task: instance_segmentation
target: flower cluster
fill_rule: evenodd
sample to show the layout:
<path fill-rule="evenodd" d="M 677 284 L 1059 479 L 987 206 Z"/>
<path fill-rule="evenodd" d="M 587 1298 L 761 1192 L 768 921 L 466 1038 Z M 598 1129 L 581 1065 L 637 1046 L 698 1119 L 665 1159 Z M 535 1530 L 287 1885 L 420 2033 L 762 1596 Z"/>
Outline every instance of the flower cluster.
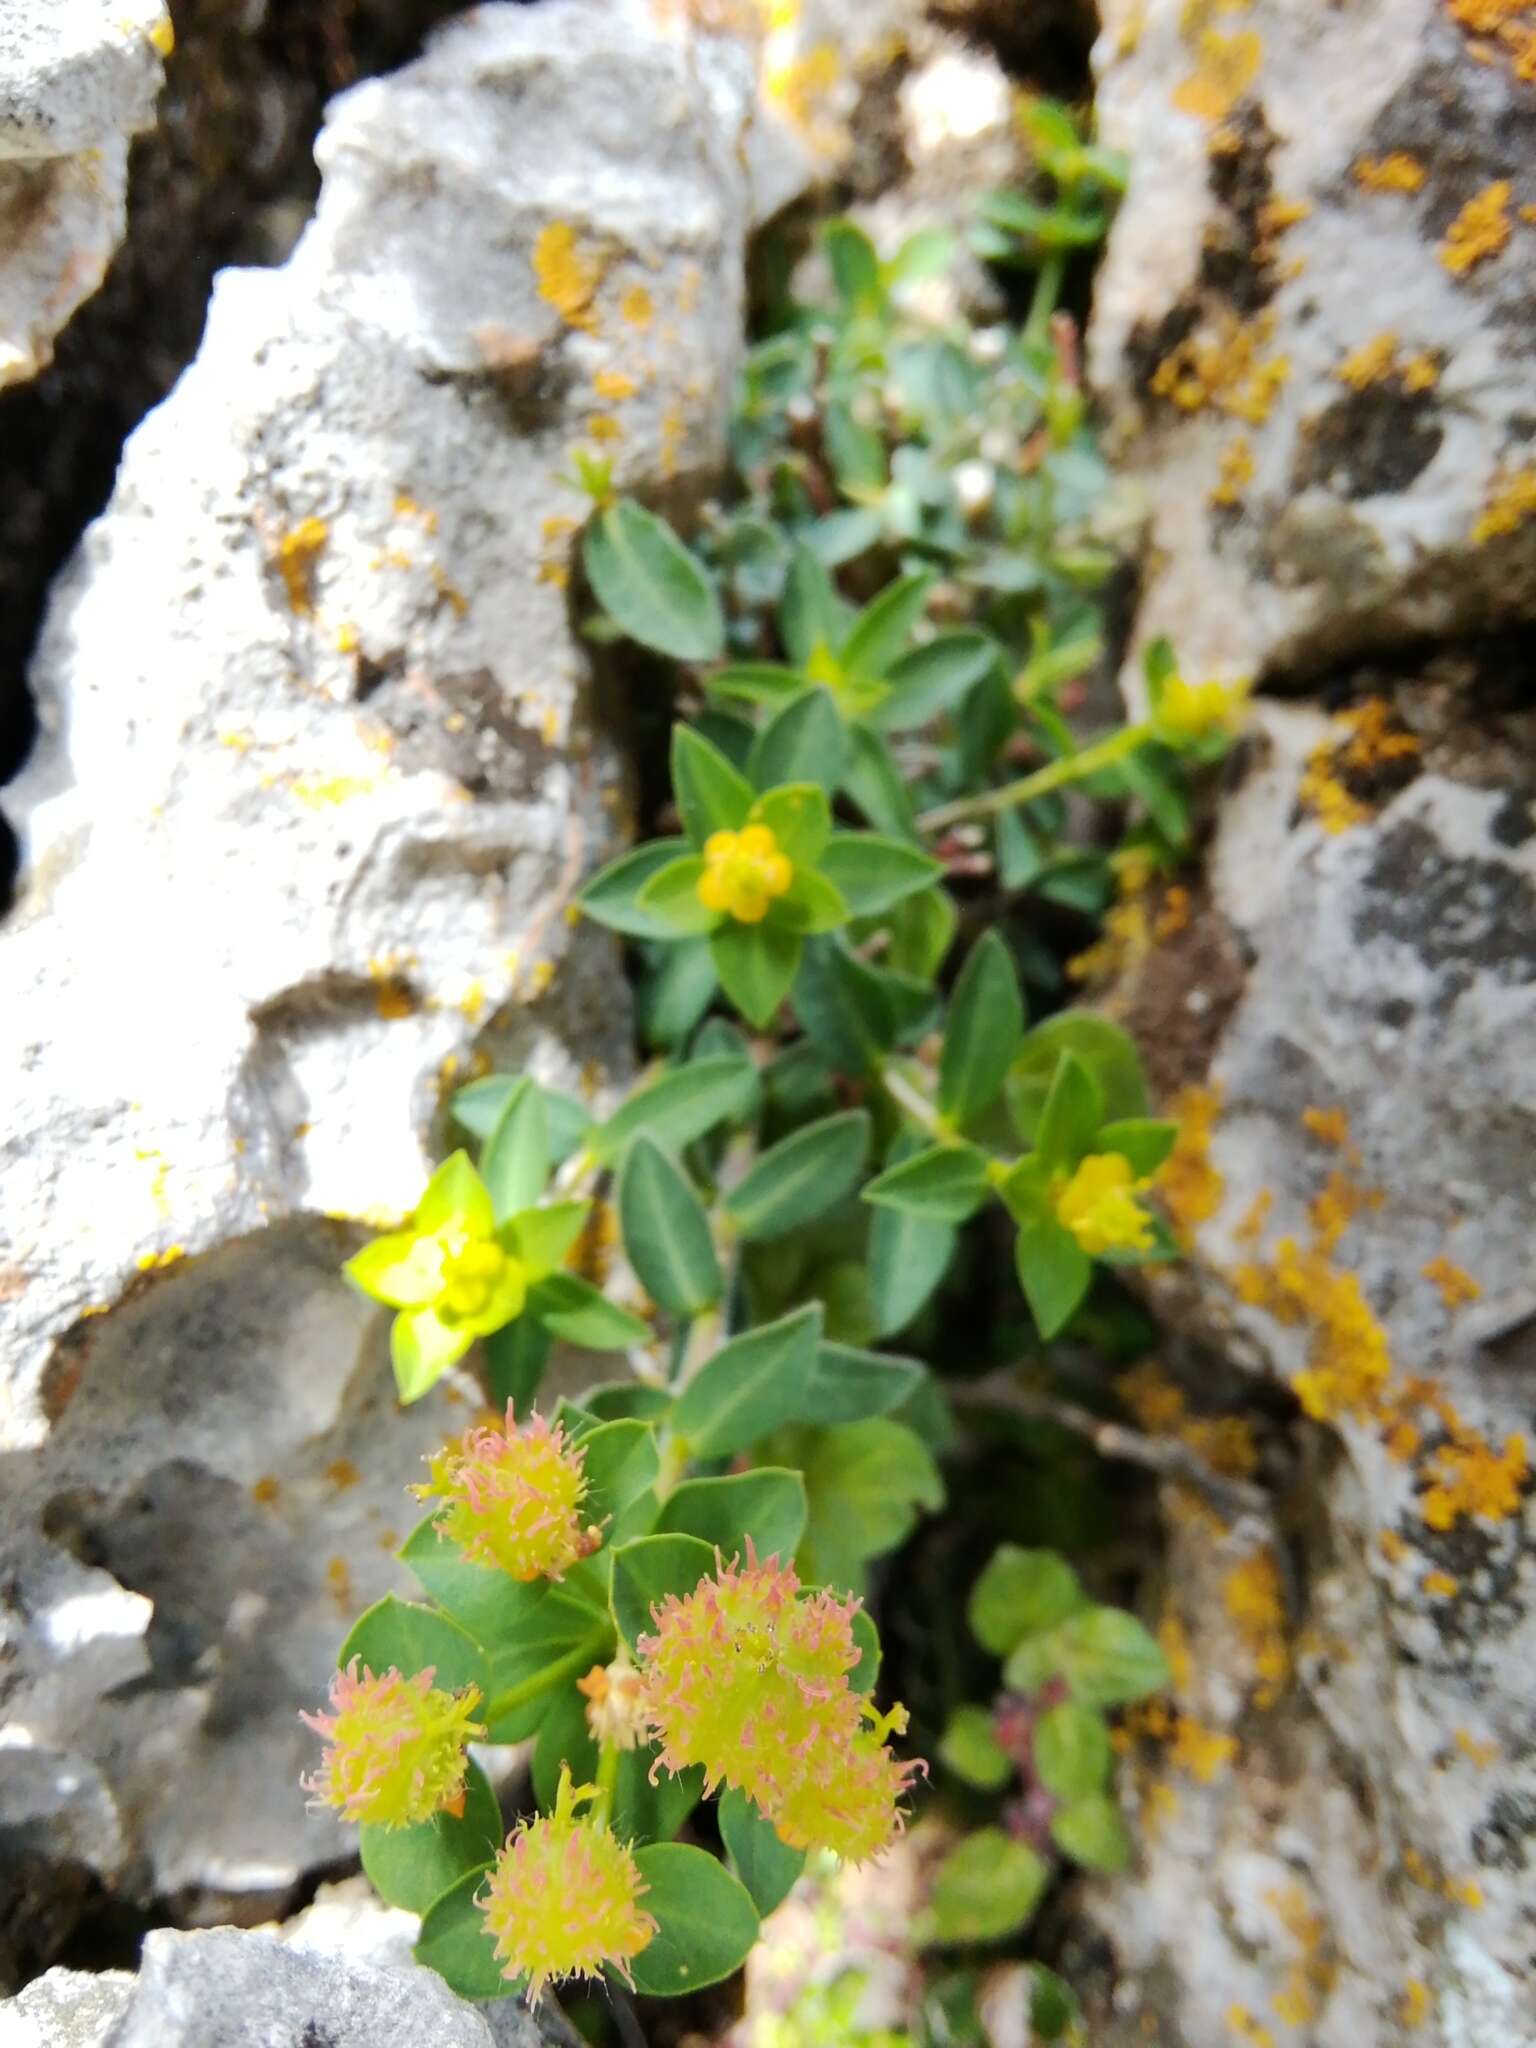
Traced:
<path fill-rule="evenodd" d="M 1152 1218 L 1135 1197 L 1150 1184 L 1147 1178 L 1137 1179 L 1128 1160 L 1116 1153 L 1086 1155 L 1069 1177 L 1063 1177 L 1052 1195 L 1057 1216 L 1085 1253 L 1095 1258 L 1116 1251 L 1145 1252 L 1154 1243 Z"/>
<path fill-rule="evenodd" d="M 600 1530 L 584 1524 L 580 1509 L 587 1488 L 583 1449 L 566 1441 L 562 1427 L 537 1414 L 519 1428 L 509 1401 L 503 1430 L 474 1426 L 429 1459 L 430 1481 L 411 1489 L 422 1499 L 443 1501 L 435 1522 L 438 1537 L 451 1542 L 470 1560 L 499 1569 L 521 1583 L 541 1578 L 560 1579 L 569 1567 L 599 1548 Z"/>
<path fill-rule="evenodd" d="M 585 1717 L 591 1737 L 600 1745 L 607 1744 L 625 1753 L 638 1749 L 647 1736 L 648 1722 L 639 1672 L 621 1648 L 619 1656 L 609 1665 L 597 1664 L 576 1684 L 586 1701 Z"/>
<path fill-rule="evenodd" d="M 331 1681 L 331 1714 L 301 1715 L 308 1726 L 323 1737 L 329 1747 L 319 1770 L 302 1782 L 316 1805 L 332 1805 L 346 1820 L 396 1829 L 429 1820 L 437 1813 L 462 1811 L 467 1767 L 466 1744 L 485 1732 L 472 1718 L 481 1696 L 473 1686 L 457 1694 L 435 1688 L 433 1667 L 407 1678 L 394 1668 L 377 1677 L 355 1660 Z"/>
<path fill-rule="evenodd" d="M 547 1981 L 577 1976 L 596 1978 L 609 1965 L 630 1981 L 629 1962 L 651 1942 L 658 1924 L 638 1903 L 648 1889 L 633 1856 L 602 1821 L 576 1810 L 595 1796 L 595 1787 L 575 1787 L 563 1767 L 553 1814 L 522 1821 L 507 1840 L 476 1899 L 506 1979 L 527 1978 L 528 1998 L 536 2002 Z"/>
<path fill-rule="evenodd" d="M 698 900 L 710 911 L 728 915 L 742 924 L 758 924 L 764 919 L 772 902 L 787 893 L 794 881 L 794 865 L 780 849 L 774 832 L 765 824 L 753 822 L 740 831 L 720 830 L 708 836 L 703 848 L 704 867 L 697 884 Z"/>
<path fill-rule="evenodd" d="M 822 1590 L 802 1598 L 796 1574 L 773 1558 L 759 1563 L 749 1542 L 746 1568 L 722 1563 L 686 1597 L 671 1596 L 652 1613 L 656 1632 L 638 1639 L 646 1708 L 663 1745 L 659 1762 L 673 1773 L 701 1764 L 711 1791 L 722 1782 L 749 1795 L 792 1848 L 827 1848 L 850 1861 L 863 1861 L 884 1849 L 903 1821 L 899 1802 L 916 1765 L 899 1763 L 885 1745 L 885 1736 L 906 1726 L 903 1708 L 881 1717 L 848 1681 L 860 1657 L 852 1626 L 858 1603 Z"/>
<path fill-rule="evenodd" d="M 1158 737 L 1171 744 L 1205 739 L 1212 734 L 1232 733 L 1241 723 L 1250 686 L 1246 682 L 1230 685 L 1212 680 L 1193 685 L 1176 671 L 1164 681 L 1154 720 Z"/>

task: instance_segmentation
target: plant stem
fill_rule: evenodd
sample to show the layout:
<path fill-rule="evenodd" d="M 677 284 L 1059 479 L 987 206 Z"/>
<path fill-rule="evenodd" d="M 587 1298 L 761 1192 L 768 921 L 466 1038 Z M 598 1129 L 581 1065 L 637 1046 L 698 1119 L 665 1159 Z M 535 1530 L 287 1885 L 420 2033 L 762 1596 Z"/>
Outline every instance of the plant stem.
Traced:
<path fill-rule="evenodd" d="M 595 1780 L 596 1794 L 590 1809 L 590 1817 L 599 1827 L 606 1826 L 611 1812 L 621 1757 L 621 1752 L 615 1743 L 604 1740 L 599 1747 L 599 1761 Z"/>
<path fill-rule="evenodd" d="M 1040 267 L 1022 339 L 1025 346 L 1044 343 L 1048 339 L 1050 319 L 1056 308 L 1066 266 L 1066 253 L 1057 249 L 1046 255 Z"/>
<path fill-rule="evenodd" d="M 605 1627 L 562 1657 L 490 1701 L 484 1710 L 486 1725 L 492 1725 L 517 1709 L 541 1697 L 570 1677 L 583 1673 L 611 1647 L 612 1631 Z"/>
<path fill-rule="evenodd" d="M 1125 727 L 1075 754 L 1062 757 L 1016 781 L 976 795 L 958 798 L 922 814 L 917 822 L 924 831 L 937 831 L 968 820 L 992 816 L 1029 802 L 1103 770 L 1136 751 L 1151 738 L 1153 730 L 1150 721 Z"/>

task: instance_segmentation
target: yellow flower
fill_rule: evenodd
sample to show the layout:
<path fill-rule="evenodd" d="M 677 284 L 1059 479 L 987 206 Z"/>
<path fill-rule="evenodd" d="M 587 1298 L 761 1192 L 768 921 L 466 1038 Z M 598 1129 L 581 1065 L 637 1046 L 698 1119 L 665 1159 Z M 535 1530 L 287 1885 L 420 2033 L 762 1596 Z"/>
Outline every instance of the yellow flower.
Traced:
<path fill-rule="evenodd" d="M 1165 681 L 1154 722 L 1159 737 L 1171 744 L 1203 739 L 1216 732 L 1234 732 L 1240 725 L 1251 685 L 1246 681 L 1228 685 L 1214 680 L 1192 685 L 1176 672 Z"/>
<path fill-rule="evenodd" d="M 396 1668 L 376 1677 L 355 1659 L 331 1681 L 331 1714 L 301 1716 L 329 1745 L 320 1770 L 302 1782 L 316 1804 L 336 1807 L 346 1819 L 394 1829 L 422 1822 L 443 1811 L 462 1812 L 467 1768 L 466 1743 L 486 1732 L 472 1717 L 481 1697 L 473 1685 L 457 1695 L 434 1687 L 432 1667 L 406 1679 Z"/>
<path fill-rule="evenodd" d="M 772 902 L 789 891 L 795 877 L 792 863 L 780 850 L 774 832 L 764 824 L 749 824 L 739 832 L 717 831 L 706 840 L 703 851 L 705 869 L 697 884 L 698 899 L 708 910 L 726 914 L 743 924 L 757 924 L 765 918 Z"/>
<path fill-rule="evenodd" d="M 583 1448 L 566 1443 L 562 1427 L 537 1414 L 519 1429 L 509 1401 L 504 1433 L 493 1428 L 473 1428 L 429 1459 L 430 1481 L 410 1489 L 421 1498 L 445 1501 L 435 1520 L 438 1537 L 454 1542 L 468 1559 L 500 1569 L 519 1582 L 561 1577 L 565 1570 L 600 1546 L 600 1531 L 584 1524 L 579 1511 L 586 1489 Z"/>
<path fill-rule="evenodd" d="M 609 1965 L 632 1983 L 628 1965 L 652 1940 L 658 1925 L 638 1904 L 648 1889 L 632 1854 L 603 1823 L 577 1815 L 577 1807 L 595 1796 L 594 1787 L 574 1787 L 568 1769 L 562 1769 L 554 1814 L 521 1822 L 507 1840 L 476 1899 L 507 1980 L 527 1976 L 528 1998 L 536 2002 L 548 1980 L 577 1976 L 595 1978 Z"/>
<path fill-rule="evenodd" d="M 898 1763 L 884 1745 L 885 1734 L 906 1724 L 900 1707 L 882 1719 L 848 1681 L 860 1655 L 852 1630 L 858 1603 L 822 1589 L 801 1599 L 798 1576 L 772 1559 L 759 1563 L 749 1543 L 746 1569 L 721 1564 L 686 1597 L 671 1596 L 652 1613 L 656 1631 L 638 1640 L 647 1713 L 663 1742 L 660 1762 L 673 1773 L 701 1764 L 710 1791 L 723 1782 L 748 1794 L 791 1847 L 822 1847 L 855 1862 L 880 1853 L 903 1823 L 899 1802 L 915 1765 Z"/>
<path fill-rule="evenodd" d="M 1118 1153 L 1087 1155 L 1068 1179 L 1062 1180 L 1052 1193 L 1056 1215 L 1084 1252 L 1094 1257 L 1113 1251 L 1147 1251 L 1153 1244 L 1152 1218 L 1134 1197 L 1149 1183 L 1135 1178 L 1129 1162 Z"/>

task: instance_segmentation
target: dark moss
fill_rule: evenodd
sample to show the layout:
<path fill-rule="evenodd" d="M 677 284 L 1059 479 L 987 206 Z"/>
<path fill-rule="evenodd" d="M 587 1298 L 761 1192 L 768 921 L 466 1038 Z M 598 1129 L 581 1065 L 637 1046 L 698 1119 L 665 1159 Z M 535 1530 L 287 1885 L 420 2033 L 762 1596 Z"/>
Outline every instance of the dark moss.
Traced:
<path fill-rule="evenodd" d="M 1294 492 L 1320 485 L 1351 501 L 1408 489 L 1431 463 L 1443 443 L 1444 431 L 1437 418 L 1438 404 L 1434 391 L 1407 392 L 1395 377 L 1355 390 L 1347 390 L 1326 411 L 1308 423 L 1298 448 L 1291 481 Z"/>
<path fill-rule="evenodd" d="M 1260 103 L 1245 100 L 1225 125 L 1236 136 L 1236 147 L 1211 154 L 1208 160 L 1209 185 L 1221 211 L 1207 232 L 1200 271 L 1202 284 L 1246 318 L 1268 305 L 1278 287 L 1271 240 L 1264 232 L 1262 214 L 1275 195 L 1271 165 L 1277 142 Z"/>

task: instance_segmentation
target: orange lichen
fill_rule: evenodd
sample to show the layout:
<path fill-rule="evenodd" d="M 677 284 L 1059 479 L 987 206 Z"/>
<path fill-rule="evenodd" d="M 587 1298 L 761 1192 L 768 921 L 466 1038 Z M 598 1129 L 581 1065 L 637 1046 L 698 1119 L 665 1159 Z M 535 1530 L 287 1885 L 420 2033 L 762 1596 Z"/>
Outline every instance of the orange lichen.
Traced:
<path fill-rule="evenodd" d="M 1256 1682 L 1253 1697 L 1255 1707 L 1266 1708 L 1273 1705 L 1291 1673 L 1292 1661 L 1286 1626 L 1286 1609 L 1277 1559 L 1270 1549 L 1260 1549 L 1229 1573 L 1223 1584 L 1223 1604 L 1252 1659 Z"/>
<path fill-rule="evenodd" d="M 1192 1777 L 1198 1782 L 1208 1784 L 1237 1758 L 1239 1747 L 1236 1738 L 1207 1727 L 1191 1716 L 1180 1714 L 1168 1758 L 1171 1768 Z"/>
<path fill-rule="evenodd" d="M 1421 1583 L 1422 1589 L 1427 1595 L 1437 1598 L 1453 1598 L 1459 1590 L 1459 1581 L 1452 1574 L 1439 1570 L 1433 1570 L 1426 1574 Z"/>
<path fill-rule="evenodd" d="M 1153 923 L 1151 935 L 1154 943 L 1161 943 L 1183 931 L 1189 924 L 1192 912 L 1192 900 L 1190 892 L 1185 886 L 1174 884 L 1167 888 L 1160 908 Z"/>
<path fill-rule="evenodd" d="M 1387 1528 L 1380 1531 L 1377 1538 L 1378 1549 L 1389 1562 L 1396 1563 L 1401 1562 L 1408 1553 L 1409 1547 L 1406 1541 L 1396 1529 Z"/>
<path fill-rule="evenodd" d="M 1159 1360 L 1149 1359 L 1116 1377 L 1114 1384 L 1116 1393 L 1144 1431 L 1154 1435 L 1174 1432 L 1184 1420 L 1187 1406 L 1185 1394 L 1167 1375 Z"/>
<path fill-rule="evenodd" d="M 1280 391 L 1290 377 L 1290 364 L 1284 356 L 1261 362 L 1260 354 L 1273 338 L 1276 318 L 1271 310 L 1244 324 L 1225 311 L 1217 318 L 1215 335 L 1189 335 L 1158 363 L 1150 382 L 1151 392 L 1187 412 L 1197 412 L 1209 405 L 1255 426 L 1267 420 Z"/>
<path fill-rule="evenodd" d="M 1256 1244 L 1261 1236 L 1266 1225 L 1274 1202 L 1273 1190 L 1261 1188 L 1235 1229 L 1234 1236 L 1239 1243 Z"/>
<path fill-rule="evenodd" d="M 1512 532 L 1536 514 L 1536 468 L 1524 468 L 1514 471 L 1499 470 L 1494 476 L 1482 511 L 1472 529 L 1472 539 L 1475 544 Z"/>
<path fill-rule="evenodd" d="M 1483 1290 L 1474 1278 L 1442 1254 L 1434 1257 L 1421 1268 L 1422 1276 L 1436 1285 L 1447 1308 L 1454 1309 L 1479 1299 Z"/>
<path fill-rule="evenodd" d="M 1507 179 L 1490 184 L 1466 203 L 1448 229 L 1438 251 L 1442 266 L 1454 275 L 1464 275 L 1480 263 L 1498 256 L 1507 245 L 1511 230 L 1508 208 L 1513 186 Z"/>
<path fill-rule="evenodd" d="M 1324 741 L 1309 757 L 1298 788 L 1298 798 L 1328 833 L 1340 833 L 1372 818 L 1375 809 L 1350 787 L 1350 778 L 1367 780 L 1380 770 L 1419 755 L 1420 741 L 1394 722 L 1392 707 L 1383 698 L 1373 697 L 1337 716 L 1334 723 L 1339 737 Z"/>
<path fill-rule="evenodd" d="M 1494 34 L 1529 7 L 1531 0 L 1446 0 L 1447 9 L 1452 19 L 1471 34 L 1485 35 Z"/>
<path fill-rule="evenodd" d="M 598 324 L 594 304 L 607 265 L 600 253 L 580 241 L 576 231 L 568 222 L 549 222 L 539 233 L 533 251 L 533 264 L 539 296 L 557 311 L 569 327 L 596 334 Z"/>
<path fill-rule="evenodd" d="M 619 309 L 621 318 L 628 324 L 640 330 L 649 329 L 654 315 L 653 302 L 650 292 L 644 285 L 635 284 L 626 289 L 620 301 Z"/>
<path fill-rule="evenodd" d="M 1395 1462 L 1404 1463 L 1410 1462 L 1416 1455 L 1422 1442 L 1422 1432 L 1418 1425 L 1400 1416 L 1388 1429 L 1383 1441 L 1388 1454 Z"/>
<path fill-rule="evenodd" d="M 1395 151 L 1381 158 L 1363 156 L 1354 163 L 1352 173 L 1356 181 L 1363 189 L 1372 192 L 1415 193 L 1425 184 L 1426 173 L 1421 163 L 1406 152 Z"/>
<path fill-rule="evenodd" d="M 1427 1486 L 1419 1504 L 1421 1516 L 1428 1526 L 1440 1532 L 1452 1530 L 1464 1516 L 1495 1523 L 1518 1514 L 1529 1471 L 1524 1435 L 1511 1435 L 1497 1451 L 1479 1431 L 1463 1427 L 1450 1443 L 1439 1445 L 1418 1475 Z"/>
<path fill-rule="evenodd" d="M 281 1485 L 277 1478 L 271 1475 L 263 1475 L 254 1482 L 251 1488 L 252 1498 L 260 1505 L 271 1505 L 279 1499 L 281 1492 Z"/>
<path fill-rule="evenodd" d="M 1348 1143 L 1349 1125 L 1347 1114 L 1342 1108 L 1336 1106 L 1327 1110 L 1309 1106 L 1302 1111 L 1302 1122 L 1305 1128 L 1322 1143 L 1341 1149 Z"/>
<path fill-rule="evenodd" d="M 1275 2048 L 1274 2036 L 1270 2028 L 1259 2021 L 1248 2007 L 1234 2002 L 1225 2009 L 1224 2018 L 1228 2029 L 1242 2042 L 1248 2044 L 1248 2048 Z"/>
<path fill-rule="evenodd" d="M 1223 450 L 1219 479 L 1209 496 L 1212 505 L 1225 506 L 1236 505 L 1257 471 L 1251 444 L 1246 436 L 1240 435 Z"/>
<path fill-rule="evenodd" d="M 634 377 L 609 367 L 594 372 L 593 385 L 599 397 L 609 402 L 622 402 L 634 396 L 640 387 Z"/>
<path fill-rule="evenodd" d="M 314 610 L 312 585 L 314 565 L 329 536 L 329 524 L 317 515 L 305 518 L 279 541 L 277 552 L 277 567 L 284 584 L 291 611 L 298 617 L 311 617 Z"/>
<path fill-rule="evenodd" d="M 1198 37 L 1196 69 L 1178 84 L 1172 96 L 1172 104 L 1179 111 L 1209 122 L 1222 122 L 1242 98 L 1257 75 L 1263 55 L 1262 39 L 1255 30 L 1243 30 L 1230 35 L 1209 27 Z"/>
<path fill-rule="evenodd" d="M 1299 1958 L 1287 1963 L 1285 1986 L 1270 2000 L 1276 2016 L 1291 2027 L 1303 2027 L 1318 2015 L 1319 2006 L 1331 1991 L 1338 1975 L 1338 1963 L 1331 1951 L 1326 1920 L 1311 1905 L 1303 1888 L 1295 1884 L 1266 1894 L 1266 1901 L 1275 1911 L 1285 1931 L 1301 1950 Z"/>
<path fill-rule="evenodd" d="M 1427 2018 L 1432 2008 L 1432 1998 L 1428 1987 L 1420 1980 L 1415 1978 L 1407 1981 L 1399 2001 L 1397 2018 L 1399 2025 L 1410 2028 L 1417 2027 Z"/>
<path fill-rule="evenodd" d="M 1384 380 L 1392 374 L 1396 366 L 1399 337 L 1395 331 L 1383 331 L 1344 358 L 1335 368 L 1334 377 L 1357 391 Z"/>
<path fill-rule="evenodd" d="M 1187 1247 L 1197 1226 L 1217 1214 L 1224 1192 L 1224 1180 L 1210 1160 L 1211 1139 L 1221 1104 L 1220 1088 L 1195 1086 L 1182 1090 L 1169 1107 L 1180 1128 L 1172 1151 L 1153 1182 L 1168 1213 L 1178 1242 Z"/>
<path fill-rule="evenodd" d="M 1477 1769 L 1482 1770 L 1489 1768 L 1498 1761 L 1501 1752 L 1497 1742 L 1480 1742 L 1465 1728 L 1456 1728 L 1454 1738 L 1458 1749 Z"/>

